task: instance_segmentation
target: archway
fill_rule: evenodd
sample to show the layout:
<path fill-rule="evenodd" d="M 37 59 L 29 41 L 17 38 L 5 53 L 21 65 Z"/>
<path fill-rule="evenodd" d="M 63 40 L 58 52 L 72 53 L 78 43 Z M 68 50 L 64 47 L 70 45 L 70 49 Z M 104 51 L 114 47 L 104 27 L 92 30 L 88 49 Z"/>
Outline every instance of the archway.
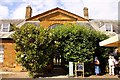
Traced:
<path fill-rule="evenodd" d="M 47 28 L 51 29 L 55 28 L 64 24 L 56 23 L 51 25 Z"/>
<path fill-rule="evenodd" d="M 57 50 L 54 52 L 54 56 L 53 60 L 54 66 L 61 66 L 62 65 L 61 61 L 62 63 L 62 55 L 59 50 Z M 47 28 L 51 29 L 55 28 L 64 24 L 56 23 L 54 24 L 53 24 Z"/>

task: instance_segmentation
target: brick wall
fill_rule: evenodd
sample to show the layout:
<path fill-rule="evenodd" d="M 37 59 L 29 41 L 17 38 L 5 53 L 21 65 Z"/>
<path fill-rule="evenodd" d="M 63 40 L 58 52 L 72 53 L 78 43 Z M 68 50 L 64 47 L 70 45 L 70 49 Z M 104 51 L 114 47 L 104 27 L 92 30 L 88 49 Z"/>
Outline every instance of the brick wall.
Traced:
<path fill-rule="evenodd" d="M 24 68 L 18 64 L 17 65 L 16 59 L 15 46 L 15 44 L 13 40 L 11 39 L 4 39 L 2 40 L 2 44 L 4 47 L 4 60 L 2 64 L 0 64 L 0 68 L 2 68 L 2 70 L 7 71 L 26 71 L 22 69 Z M 1 43 L 0 42 L 0 44 L 1 44 Z"/>
<path fill-rule="evenodd" d="M 14 66 L 16 62 L 15 57 L 16 57 L 15 52 L 15 44 L 13 40 L 9 39 L 4 39 L 6 40 L 2 40 L 2 44 L 4 47 L 4 57 L 3 66 L 6 67 L 14 67 Z"/>

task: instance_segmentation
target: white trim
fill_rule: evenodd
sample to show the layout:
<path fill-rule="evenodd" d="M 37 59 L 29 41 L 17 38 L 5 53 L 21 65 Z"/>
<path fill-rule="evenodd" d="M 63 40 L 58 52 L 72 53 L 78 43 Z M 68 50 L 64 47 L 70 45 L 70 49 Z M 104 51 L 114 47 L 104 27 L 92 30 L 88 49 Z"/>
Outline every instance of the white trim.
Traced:
<path fill-rule="evenodd" d="M 0 30 L 2 33 L 3 25 L 4 24 L 1 24 L 1 30 Z"/>
<path fill-rule="evenodd" d="M 0 54 L 3 54 L 4 53 L 4 49 L 3 51 L 0 51 Z"/>
<path fill-rule="evenodd" d="M 20 23 L 15 27 L 19 27 L 18 28 L 25 24 L 26 23 L 25 19 L 24 21 Z"/>
<path fill-rule="evenodd" d="M 106 46 L 115 47 L 119 47 L 120 45 L 119 46 L 120 42 L 120 34 L 117 35 L 107 39 L 100 42 L 99 43 L 100 46 Z"/>
<path fill-rule="evenodd" d="M 0 32 L 0 38 L 10 38 L 13 33 L 14 35 L 15 31 L 11 31 L 13 32 Z"/>
<path fill-rule="evenodd" d="M 3 62 L 4 60 L 4 49 L 3 45 L 0 45 L 1 50 L 0 48 L 1 51 L 0 52 L 0 62 Z"/>
<path fill-rule="evenodd" d="M 109 32 L 113 32 L 113 25 L 110 23 L 106 23 L 105 26 L 105 31 Z M 110 28 L 110 31 L 107 31 L 107 27 L 111 27 Z M 109 25 L 110 26 L 108 26 L 108 25 Z"/>
<path fill-rule="evenodd" d="M 25 21 L 28 22 L 41 22 L 39 21 Z"/>
<path fill-rule="evenodd" d="M 10 30 L 10 24 L 9 23 L 5 23 L 5 24 L 9 25 L 6 27 L 8 28 L 7 31 L 3 31 L 4 28 L 4 22 L 1 26 L 1 32 L 9 32 Z"/>
<path fill-rule="evenodd" d="M 3 72 L 0 72 L 0 76 L 2 74 L 16 74 L 12 72 L 10 72 L 6 71 L 8 72 L 4 71 L 1 71 Z"/>

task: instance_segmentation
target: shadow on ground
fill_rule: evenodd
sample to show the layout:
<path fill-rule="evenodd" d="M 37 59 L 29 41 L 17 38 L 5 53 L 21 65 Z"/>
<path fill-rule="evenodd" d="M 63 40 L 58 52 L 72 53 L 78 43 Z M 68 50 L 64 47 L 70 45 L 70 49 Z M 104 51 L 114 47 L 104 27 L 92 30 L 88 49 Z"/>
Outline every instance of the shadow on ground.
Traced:
<path fill-rule="evenodd" d="M 36 77 L 48 77 L 58 76 L 62 75 L 60 76 L 65 75 L 63 76 L 67 75 L 65 70 L 61 67 L 57 66 L 59 67 L 54 67 L 52 71 L 47 73 L 43 75 L 36 75 Z"/>

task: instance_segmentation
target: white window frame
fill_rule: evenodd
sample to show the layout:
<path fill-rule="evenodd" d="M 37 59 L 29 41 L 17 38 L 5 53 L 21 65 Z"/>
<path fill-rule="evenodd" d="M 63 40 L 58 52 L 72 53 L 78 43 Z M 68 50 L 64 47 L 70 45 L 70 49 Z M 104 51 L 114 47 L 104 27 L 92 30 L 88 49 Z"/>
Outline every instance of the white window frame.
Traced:
<path fill-rule="evenodd" d="M 113 25 L 111 23 L 107 23 L 106 25 L 105 23 L 105 30 L 108 32 L 113 32 Z"/>
<path fill-rule="evenodd" d="M 0 62 L 3 62 L 4 60 L 4 46 L 2 45 L 0 45 Z"/>
<path fill-rule="evenodd" d="M 5 23 L 1 25 L 1 32 L 9 32 L 10 28 L 10 24 L 9 23 Z M 4 25 L 9 25 L 7 27 L 7 31 L 4 31 Z"/>

